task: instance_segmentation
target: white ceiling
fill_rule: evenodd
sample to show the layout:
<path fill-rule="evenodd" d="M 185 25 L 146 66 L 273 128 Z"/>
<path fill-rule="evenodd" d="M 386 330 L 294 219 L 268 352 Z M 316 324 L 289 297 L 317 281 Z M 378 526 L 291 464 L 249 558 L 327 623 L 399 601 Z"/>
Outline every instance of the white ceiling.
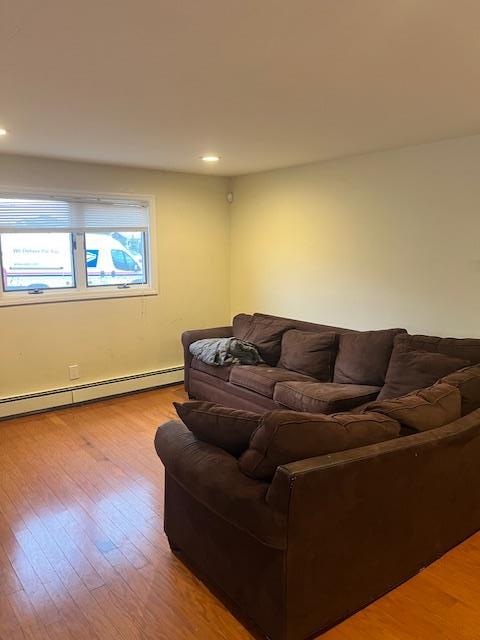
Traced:
<path fill-rule="evenodd" d="M 11 132 L 0 140 L 0 152 L 11 152 L 188 171 L 233 175 L 480 132 L 480 2 L 473 0 L 46 0 L 0 0 L 0 124 Z M 223 159 L 214 167 L 206 167 L 198 157 L 207 152 L 219 153 Z"/>

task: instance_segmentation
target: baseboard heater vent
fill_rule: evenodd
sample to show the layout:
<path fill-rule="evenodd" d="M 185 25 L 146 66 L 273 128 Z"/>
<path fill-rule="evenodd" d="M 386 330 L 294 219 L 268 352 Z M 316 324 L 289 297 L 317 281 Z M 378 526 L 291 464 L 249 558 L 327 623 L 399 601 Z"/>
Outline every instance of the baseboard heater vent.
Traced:
<path fill-rule="evenodd" d="M 81 385 L 0 399 L 0 419 L 18 415 L 32 413 L 93 400 L 169 385 L 183 381 L 184 373 L 183 366 L 170 368 L 95 382 Z"/>

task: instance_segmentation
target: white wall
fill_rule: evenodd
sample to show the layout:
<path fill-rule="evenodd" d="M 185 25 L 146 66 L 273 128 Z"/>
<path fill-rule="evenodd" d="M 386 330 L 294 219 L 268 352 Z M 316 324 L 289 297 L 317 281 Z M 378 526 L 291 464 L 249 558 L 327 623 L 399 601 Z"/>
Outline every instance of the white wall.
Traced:
<path fill-rule="evenodd" d="M 0 155 L 0 185 L 94 192 L 115 192 L 151 194 L 156 197 L 158 267 L 159 295 L 154 297 L 59 303 L 0 308 L 0 398 L 71 385 L 66 366 L 76 363 L 80 364 L 82 376 L 78 382 L 82 383 L 181 365 L 180 334 L 184 329 L 222 325 L 230 321 L 229 276 L 229 216 L 225 199 L 227 181 L 222 178 L 4 155 Z"/>
<path fill-rule="evenodd" d="M 234 180 L 235 201 L 232 210 L 231 239 L 232 313 L 258 311 L 361 329 L 403 326 L 411 332 L 459 336 L 480 336 L 480 137 L 470 137 L 242 177 Z"/>

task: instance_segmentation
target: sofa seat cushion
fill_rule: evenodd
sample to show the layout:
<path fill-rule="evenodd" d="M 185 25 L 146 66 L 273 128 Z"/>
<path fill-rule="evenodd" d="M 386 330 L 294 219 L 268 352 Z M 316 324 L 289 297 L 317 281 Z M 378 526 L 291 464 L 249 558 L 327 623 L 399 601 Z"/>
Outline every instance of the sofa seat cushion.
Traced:
<path fill-rule="evenodd" d="M 208 374 L 214 377 L 219 378 L 223 380 L 228 381 L 230 376 L 231 366 L 215 366 L 207 364 L 195 357 L 193 357 L 191 363 L 191 368 Z"/>
<path fill-rule="evenodd" d="M 331 331 L 317 332 L 310 332 L 293 329 L 285 332 L 282 339 L 281 354 L 279 366 L 283 368 L 313 377 L 322 382 L 328 382 L 332 380 L 337 348 L 337 334 Z"/>
<path fill-rule="evenodd" d="M 258 480 L 269 480 L 273 477 L 278 466 L 305 459 L 378 443 L 398 437 L 401 425 L 393 419 L 379 413 L 368 413 L 357 415 L 341 413 L 330 416 L 290 411 L 272 411 L 261 416 L 259 428 L 252 435 L 249 447 L 239 459 L 240 470 L 247 475 Z"/>
<path fill-rule="evenodd" d="M 344 411 L 348 411 L 360 405 L 373 400 L 377 397 L 380 390 L 379 386 L 364 385 L 292 381 L 280 382 L 276 385 L 273 397 L 274 401 L 291 409 L 305 412 L 329 414 Z"/>
<path fill-rule="evenodd" d="M 261 416 L 256 413 L 232 408 L 206 401 L 192 401 L 184 403 L 173 403 L 179 417 L 186 426 L 198 439 L 220 448 L 237 457 L 248 448 L 250 437 L 257 427 Z"/>
<path fill-rule="evenodd" d="M 461 396 L 458 388 L 444 383 L 438 383 L 430 387 L 416 391 L 399 398 L 374 402 L 370 403 L 364 411 L 369 412 L 375 412 L 384 414 L 398 421 L 402 426 L 407 427 L 415 432 L 425 431 L 443 426 L 461 418 Z"/>
<path fill-rule="evenodd" d="M 314 381 L 316 379 L 278 367 L 242 365 L 232 367 L 230 378 L 230 383 L 250 390 L 269 398 L 273 398 L 274 390 L 277 383 L 285 381 L 301 381 L 305 382 Z"/>
<path fill-rule="evenodd" d="M 333 382 L 343 384 L 354 384 L 383 386 L 393 348 L 395 336 L 402 332 L 406 333 L 405 329 L 394 328 L 394 329 L 348 332 L 340 335 L 338 354 L 336 360 Z"/>
<path fill-rule="evenodd" d="M 462 403 L 462 416 L 466 415 L 479 408 L 480 408 L 480 365 L 477 364 L 454 372 L 440 379 L 439 382 L 448 384 L 459 389 Z"/>

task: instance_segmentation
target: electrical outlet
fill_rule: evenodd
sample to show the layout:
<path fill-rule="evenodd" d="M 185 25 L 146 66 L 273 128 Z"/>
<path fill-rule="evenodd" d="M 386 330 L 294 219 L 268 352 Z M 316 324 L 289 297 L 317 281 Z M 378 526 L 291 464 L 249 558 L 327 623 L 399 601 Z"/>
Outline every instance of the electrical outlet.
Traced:
<path fill-rule="evenodd" d="M 70 380 L 75 380 L 80 378 L 80 370 L 79 365 L 75 364 L 76 365 L 72 365 L 68 366 L 69 376 Z"/>

